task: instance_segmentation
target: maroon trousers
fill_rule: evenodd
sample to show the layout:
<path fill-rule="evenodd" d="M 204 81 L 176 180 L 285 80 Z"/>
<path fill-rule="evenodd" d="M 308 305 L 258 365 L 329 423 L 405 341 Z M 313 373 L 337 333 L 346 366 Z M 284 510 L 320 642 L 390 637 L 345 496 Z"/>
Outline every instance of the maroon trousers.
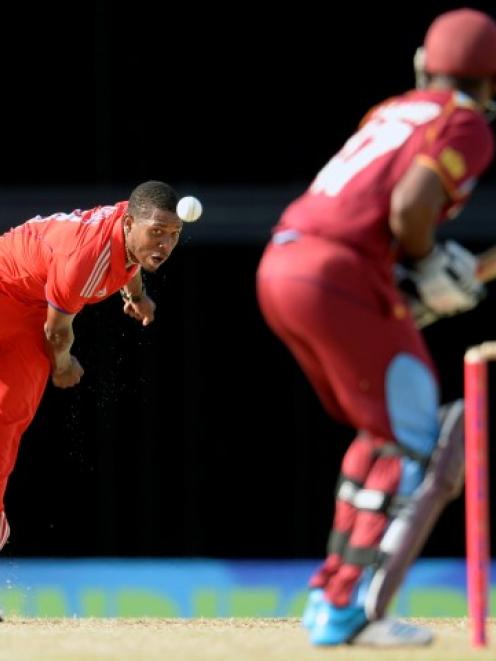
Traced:
<path fill-rule="evenodd" d="M 270 244 L 263 255 L 257 274 L 257 291 L 260 308 L 268 324 L 290 350 L 312 384 L 324 407 L 332 417 L 368 434 L 357 436 L 344 458 L 341 478 L 360 489 L 378 491 L 392 498 L 401 480 L 401 461 L 399 456 L 381 456 L 377 449 L 394 441 L 385 396 L 386 373 L 391 362 L 400 352 L 416 357 L 434 371 L 428 350 L 392 280 L 390 265 L 374 263 L 349 247 L 314 236 L 301 236 L 296 240 L 281 244 Z M 366 563 L 353 560 L 378 547 L 388 522 L 385 512 L 356 509 L 351 500 L 337 495 L 333 530 L 345 540 L 350 562 L 342 552 L 332 552 L 311 582 L 311 586 L 324 588 L 330 601 L 339 607 L 347 604 Z"/>

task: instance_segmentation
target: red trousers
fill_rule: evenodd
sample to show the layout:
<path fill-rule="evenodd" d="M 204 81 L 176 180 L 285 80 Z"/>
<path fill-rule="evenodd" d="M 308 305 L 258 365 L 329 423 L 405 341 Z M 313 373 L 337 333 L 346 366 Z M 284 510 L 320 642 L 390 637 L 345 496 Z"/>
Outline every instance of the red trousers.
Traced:
<path fill-rule="evenodd" d="M 22 435 L 32 420 L 40 403 L 50 372 L 50 362 L 44 346 L 44 323 L 46 319 L 46 310 L 22 304 L 0 293 L 0 511 L 4 510 L 4 497 L 8 479 L 13 469 L 17 457 L 20 440 Z"/>

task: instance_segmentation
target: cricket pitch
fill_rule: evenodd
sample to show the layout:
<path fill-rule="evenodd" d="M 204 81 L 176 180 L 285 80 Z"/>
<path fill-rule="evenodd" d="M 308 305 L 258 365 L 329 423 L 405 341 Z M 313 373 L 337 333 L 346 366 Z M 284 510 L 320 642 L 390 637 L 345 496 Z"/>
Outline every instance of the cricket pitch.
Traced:
<path fill-rule="evenodd" d="M 310 645 L 298 619 L 163 619 L 159 618 L 133 619 L 95 619 L 91 618 L 67 619 L 32 619 L 12 618 L 0 624 L 1 640 L 0 661 L 91 661 L 95 660 L 116 661 L 209 661 L 323 661 L 327 659 L 357 661 L 409 660 L 434 661 L 466 661 L 472 659 L 496 659 L 496 618 L 489 619 L 488 626 L 490 645 L 484 649 L 471 648 L 468 624 L 466 618 L 424 619 L 411 617 L 410 621 L 430 627 L 436 636 L 434 644 L 425 648 L 378 650 L 348 646 L 332 648 L 315 648 Z"/>

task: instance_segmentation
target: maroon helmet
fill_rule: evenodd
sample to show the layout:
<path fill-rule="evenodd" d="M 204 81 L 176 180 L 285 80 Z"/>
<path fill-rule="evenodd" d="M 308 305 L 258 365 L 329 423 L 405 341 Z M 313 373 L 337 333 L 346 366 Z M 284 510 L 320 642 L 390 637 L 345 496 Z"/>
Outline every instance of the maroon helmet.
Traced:
<path fill-rule="evenodd" d="M 447 12 L 438 16 L 429 27 L 424 40 L 423 67 L 425 72 L 431 74 L 444 74 L 459 77 L 479 78 L 496 77 L 496 21 L 483 12 L 467 8 Z"/>

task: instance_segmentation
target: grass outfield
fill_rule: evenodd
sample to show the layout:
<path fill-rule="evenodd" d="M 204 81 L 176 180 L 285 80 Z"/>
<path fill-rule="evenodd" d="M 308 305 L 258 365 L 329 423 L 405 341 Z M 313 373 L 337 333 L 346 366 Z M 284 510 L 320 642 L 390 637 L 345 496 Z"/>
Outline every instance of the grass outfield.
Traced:
<path fill-rule="evenodd" d="M 496 617 L 489 621 L 488 631 L 493 642 L 487 649 L 477 650 L 470 647 L 467 620 L 454 618 L 438 619 L 411 619 L 416 622 L 431 627 L 436 633 L 435 643 L 430 647 L 405 650 L 396 649 L 375 651 L 369 648 L 341 647 L 330 649 L 311 647 L 297 619 L 115 619 L 30 619 L 12 618 L 0 625 L 0 661 L 89 661 L 95 660 L 118 661 L 202 661 L 206 660 L 227 661 L 312 661 L 330 659 L 344 659 L 356 661 L 408 660 L 437 661 L 466 661 L 470 659 L 496 659 Z"/>

